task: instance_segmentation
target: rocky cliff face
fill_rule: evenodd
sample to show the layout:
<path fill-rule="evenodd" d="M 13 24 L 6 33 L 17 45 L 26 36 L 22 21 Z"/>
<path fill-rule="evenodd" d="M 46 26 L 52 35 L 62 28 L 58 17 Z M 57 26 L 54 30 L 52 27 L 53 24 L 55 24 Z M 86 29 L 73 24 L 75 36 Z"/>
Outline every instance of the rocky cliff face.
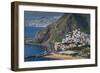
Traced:
<path fill-rule="evenodd" d="M 35 43 L 40 43 L 38 44 L 46 45 L 46 46 L 51 48 L 55 42 L 62 42 L 62 40 L 66 35 L 67 34 L 73 31 L 74 30 L 78 29 L 79 27 L 80 29 L 80 31 L 86 33 L 86 34 L 90 34 L 90 26 L 89 19 L 89 15 L 74 14 L 65 14 L 61 17 L 55 22 L 49 25 L 41 31 L 37 32 L 36 36 L 35 37 L 34 39 L 33 37 L 33 44 L 35 40 Z"/>

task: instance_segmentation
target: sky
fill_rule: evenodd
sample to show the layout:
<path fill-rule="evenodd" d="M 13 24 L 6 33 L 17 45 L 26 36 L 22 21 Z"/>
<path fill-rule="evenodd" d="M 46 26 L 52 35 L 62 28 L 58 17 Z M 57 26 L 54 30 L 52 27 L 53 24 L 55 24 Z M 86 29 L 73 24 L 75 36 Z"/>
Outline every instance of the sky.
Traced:
<path fill-rule="evenodd" d="M 24 25 L 26 26 L 39 27 L 45 27 L 54 22 L 61 17 L 64 13 L 50 12 L 46 12 L 32 11 L 24 11 Z"/>

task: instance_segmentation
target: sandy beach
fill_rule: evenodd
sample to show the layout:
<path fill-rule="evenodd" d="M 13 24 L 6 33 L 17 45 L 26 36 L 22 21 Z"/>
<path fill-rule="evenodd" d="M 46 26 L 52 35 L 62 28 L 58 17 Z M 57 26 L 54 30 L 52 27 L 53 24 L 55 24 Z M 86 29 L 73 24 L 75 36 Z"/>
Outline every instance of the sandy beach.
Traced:
<path fill-rule="evenodd" d="M 50 54 L 52 55 L 43 56 L 47 58 L 58 59 L 63 60 L 70 59 L 68 60 L 75 59 L 80 59 L 78 57 L 74 57 L 70 55 L 57 54 Z"/>

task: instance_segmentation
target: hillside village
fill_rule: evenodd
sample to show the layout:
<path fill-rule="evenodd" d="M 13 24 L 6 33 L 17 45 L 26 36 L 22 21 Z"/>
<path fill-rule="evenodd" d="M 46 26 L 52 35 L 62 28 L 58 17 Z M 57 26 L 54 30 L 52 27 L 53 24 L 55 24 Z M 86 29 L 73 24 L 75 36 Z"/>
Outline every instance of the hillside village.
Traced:
<path fill-rule="evenodd" d="M 54 45 L 55 51 L 58 51 L 56 52 L 66 54 L 69 55 L 67 54 L 72 55 L 76 53 L 79 55 L 80 53 L 81 56 L 88 57 L 90 54 L 89 49 L 90 51 L 90 39 L 89 35 L 85 33 L 80 31 L 80 29 L 75 29 L 77 30 L 73 30 L 73 31 L 68 33 L 68 34 L 65 35 L 65 38 L 62 39 L 62 42 L 55 42 L 55 47 Z M 79 48 L 77 50 L 81 50 L 76 52 L 74 51 L 76 51 L 76 48 Z M 83 48 L 84 47 L 86 48 Z M 87 52 L 84 52 L 85 51 Z"/>
<path fill-rule="evenodd" d="M 55 45 L 55 50 L 61 49 L 59 50 L 65 50 L 76 47 L 89 46 L 90 46 L 90 39 L 88 34 L 84 34 L 86 33 L 80 31 L 80 29 L 75 29 L 77 30 L 73 30 L 73 31 L 68 33 L 68 34 L 65 35 L 65 38 L 62 39 L 62 42 L 56 42 Z"/>

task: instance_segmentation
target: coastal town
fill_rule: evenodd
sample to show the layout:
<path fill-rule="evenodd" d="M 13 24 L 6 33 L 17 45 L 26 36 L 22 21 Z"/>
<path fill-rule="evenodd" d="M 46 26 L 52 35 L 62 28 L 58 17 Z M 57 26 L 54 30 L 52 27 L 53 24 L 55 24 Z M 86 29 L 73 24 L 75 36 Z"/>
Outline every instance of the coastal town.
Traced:
<path fill-rule="evenodd" d="M 35 57 L 39 57 L 42 56 L 46 58 L 57 59 L 74 59 L 89 58 L 90 56 L 90 39 L 89 35 L 83 32 L 81 32 L 79 28 L 74 30 L 73 31 L 68 33 L 69 34 L 65 34 L 65 37 L 61 39 L 63 40 L 60 42 L 55 42 L 53 46 L 53 48 L 45 48 L 45 50 L 42 54 L 38 55 L 35 55 Z"/>

